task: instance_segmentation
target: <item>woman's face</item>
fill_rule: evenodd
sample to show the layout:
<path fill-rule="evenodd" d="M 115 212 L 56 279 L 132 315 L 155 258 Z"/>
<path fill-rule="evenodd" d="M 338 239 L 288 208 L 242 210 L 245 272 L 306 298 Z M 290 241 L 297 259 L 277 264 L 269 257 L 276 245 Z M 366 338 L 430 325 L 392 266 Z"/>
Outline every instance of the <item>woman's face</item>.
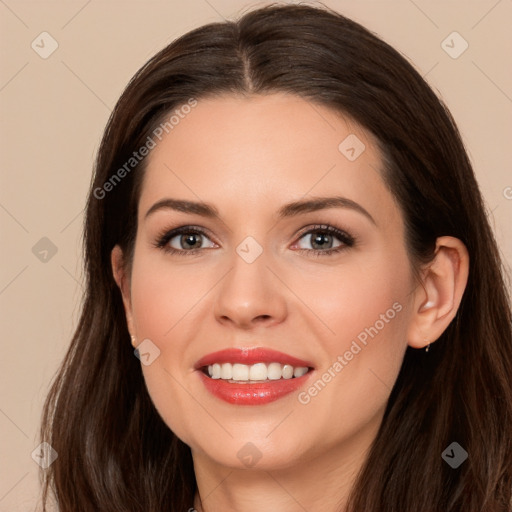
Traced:
<path fill-rule="evenodd" d="M 192 449 L 195 459 L 230 467 L 287 468 L 321 457 L 357 459 L 374 439 L 406 349 L 414 285 L 404 239 L 404 224 L 399 210 L 381 177 L 382 163 L 374 140 L 354 123 L 348 123 L 334 111 L 291 95 L 276 94 L 246 98 L 227 96 L 201 101 L 163 136 L 150 153 L 139 204 L 138 221 L 127 314 L 129 327 L 141 345 L 142 369 L 149 393 L 165 424 Z M 171 201 L 209 204 L 207 208 L 172 208 Z M 183 233 L 165 235 L 184 226 Z M 322 206 L 324 198 L 339 198 Z M 215 210 L 218 216 L 203 213 Z"/>

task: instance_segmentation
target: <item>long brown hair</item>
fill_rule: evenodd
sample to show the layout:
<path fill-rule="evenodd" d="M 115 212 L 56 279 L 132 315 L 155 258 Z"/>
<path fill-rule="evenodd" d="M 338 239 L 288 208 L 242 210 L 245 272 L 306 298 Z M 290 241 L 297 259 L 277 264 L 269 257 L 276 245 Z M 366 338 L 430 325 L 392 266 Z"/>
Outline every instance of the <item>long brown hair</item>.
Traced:
<path fill-rule="evenodd" d="M 120 243 L 129 268 L 137 225 L 137 206 L 146 159 L 115 180 L 111 178 L 150 137 L 164 116 L 191 100 L 219 94 L 263 94 L 286 91 L 349 116 L 378 139 L 386 168 L 382 176 L 398 203 L 406 223 L 406 241 L 412 265 L 417 268 L 431 260 L 437 236 L 449 235 L 461 239 L 467 247 L 470 259 L 469 281 L 456 317 L 427 354 L 408 347 L 400 372 L 389 399 L 383 422 L 350 496 L 349 511 L 357 512 L 504 512 L 512 508 L 512 324 L 510 303 L 499 253 L 469 159 L 450 113 L 413 67 L 397 51 L 357 23 L 329 9 L 297 5 L 272 5 L 245 14 L 236 22 L 213 23 L 188 32 L 158 53 L 137 72 L 120 98 L 108 122 L 98 154 L 87 205 L 84 230 L 86 285 L 81 317 L 67 353 L 46 400 L 40 436 L 58 452 L 58 458 L 43 474 L 43 503 L 52 491 L 62 512 L 99 511 L 154 512 L 189 510 L 193 503 L 196 486 L 190 449 L 167 428 L 152 403 L 130 343 L 120 292 L 112 276 L 110 253 Z M 468 459 L 454 470 L 440 456 L 453 441 L 467 450 Z"/>

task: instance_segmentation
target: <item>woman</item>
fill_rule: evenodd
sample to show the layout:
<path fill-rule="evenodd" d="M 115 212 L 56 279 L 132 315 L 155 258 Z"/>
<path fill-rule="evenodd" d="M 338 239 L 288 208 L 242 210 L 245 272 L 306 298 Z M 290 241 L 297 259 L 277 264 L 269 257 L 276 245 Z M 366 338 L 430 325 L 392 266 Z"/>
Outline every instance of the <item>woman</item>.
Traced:
<path fill-rule="evenodd" d="M 68 353 L 45 404 L 41 435 L 59 454 L 45 474 L 44 501 L 52 488 L 62 511 L 309 510 L 357 512 L 499 512 L 512 510 L 512 339 L 510 306 L 499 256 L 475 178 L 453 118 L 417 72 L 396 51 L 356 23 L 330 10 L 291 5 L 260 8 L 233 22 L 209 24 L 183 36 L 152 58 L 133 78 L 114 109 L 101 144 L 87 207 L 85 231 L 86 292 L 82 315 Z"/>

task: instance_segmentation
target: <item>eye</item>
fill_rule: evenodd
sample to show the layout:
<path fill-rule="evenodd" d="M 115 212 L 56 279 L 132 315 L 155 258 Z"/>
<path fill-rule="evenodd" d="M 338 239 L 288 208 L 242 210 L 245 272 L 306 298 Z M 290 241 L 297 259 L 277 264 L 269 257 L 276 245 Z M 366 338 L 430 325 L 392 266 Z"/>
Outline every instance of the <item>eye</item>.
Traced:
<path fill-rule="evenodd" d="M 303 247 L 304 244 L 299 241 L 297 244 L 299 251 L 304 251 L 319 256 L 327 255 L 340 252 L 354 245 L 355 239 L 347 233 L 332 226 L 326 225 L 316 225 L 301 236 L 299 240 L 306 239 L 306 245 L 311 245 L 311 249 Z M 337 238 L 338 243 L 335 242 Z"/>
<path fill-rule="evenodd" d="M 189 255 L 190 253 L 194 253 L 206 247 L 202 244 L 206 240 L 210 242 L 209 248 L 217 246 L 207 236 L 205 232 L 202 229 L 191 226 L 184 226 L 170 231 L 166 231 L 160 235 L 154 245 L 168 253 L 184 255 Z"/>
<path fill-rule="evenodd" d="M 355 238 L 344 231 L 329 225 L 315 225 L 301 235 L 297 243 L 292 248 L 297 248 L 298 252 L 304 252 L 309 255 L 318 256 L 324 256 L 340 252 L 349 248 L 355 244 Z M 193 226 L 184 226 L 168 231 L 164 231 L 158 236 L 156 241 L 153 245 L 167 253 L 186 256 L 193 255 L 206 248 L 213 248 L 217 246 L 208 236 L 205 231 L 201 228 Z M 311 249 L 303 247 L 302 239 L 306 240 L 306 244 L 311 245 Z M 206 246 L 202 245 L 206 242 L 210 243 Z"/>

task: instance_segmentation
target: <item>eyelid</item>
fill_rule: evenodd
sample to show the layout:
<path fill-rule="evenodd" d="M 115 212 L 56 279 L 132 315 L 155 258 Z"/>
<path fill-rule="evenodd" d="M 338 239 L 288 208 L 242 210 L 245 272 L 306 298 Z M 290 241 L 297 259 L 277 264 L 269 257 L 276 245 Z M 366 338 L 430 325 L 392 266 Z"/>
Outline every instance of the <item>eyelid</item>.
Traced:
<path fill-rule="evenodd" d="M 317 231 L 324 231 L 330 233 L 328 234 L 336 235 L 351 241 L 356 239 L 346 231 L 342 229 L 329 224 L 316 224 L 305 227 L 295 236 L 299 239 L 305 235 Z"/>
<path fill-rule="evenodd" d="M 155 247 L 160 248 L 169 252 L 193 253 L 202 250 L 202 248 L 194 249 L 188 251 L 171 248 L 167 248 L 167 245 L 172 238 L 184 233 L 190 233 L 199 234 L 211 240 L 214 244 L 219 245 L 213 238 L 208 229 L 194 225 L 181 225 L 174 228 L 166 228 L 160 231 L 156 236 L 156 240 L 153 244 Z"/>
<path fill-rule="evenodd" d="M 323 250 L 317 249 L 304 249 L 300 248 L 295 250 L 298 252 L 304 252 L 314 256 L 326 256 L 339 253 L 354 246 L 357 239 L 345 230 L 329 224 L 317 224 L 305 227 L 297 236 L 296 239 L 297 241 L 292 245 L 295 246 L 299 243 L 300 239 L 315 232 L 324 232 L 336 238 L 341 242 L 339 246 L 332 248 Z"/>
<path fill-rule="evenodd" d="M 317 224 L 304 227 L 295 237 L 295 241 L 292 245 L 292 247 L 297 245 L 301 238 L 316 231 L 323 231 L 337 238 L 341 243 L 338 247 L 323 250 L 317 249 L 306 249 L 300 248 L 295 250 L 300 253 L 303 252 L 318 256 L 338 253 L 351 247 L 356 243 L 356 239 L 347 231 L 328 224 Z M 206 249 L 212 248 L 197 248 L 189 250 L 179 249 L 168 246 L 169 241 L 180 234 L 187 233 L 191 233 L 198 234 L 207 238 L 216 245 L 219 245 L 210 234 L 209 229 L 194 225 L 182 225 L 175 228 L 168 228 L 161 231 L 152 245 L 171 254 L 188 255 L 193 255 Z"/>

